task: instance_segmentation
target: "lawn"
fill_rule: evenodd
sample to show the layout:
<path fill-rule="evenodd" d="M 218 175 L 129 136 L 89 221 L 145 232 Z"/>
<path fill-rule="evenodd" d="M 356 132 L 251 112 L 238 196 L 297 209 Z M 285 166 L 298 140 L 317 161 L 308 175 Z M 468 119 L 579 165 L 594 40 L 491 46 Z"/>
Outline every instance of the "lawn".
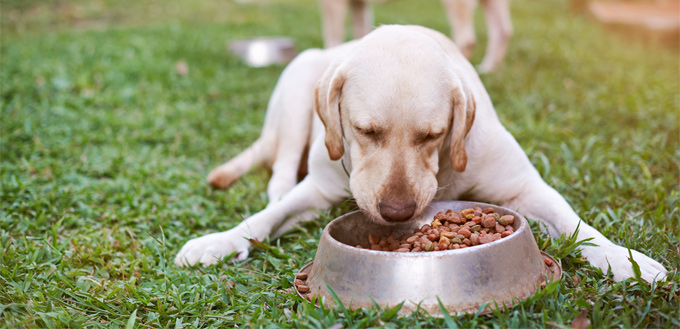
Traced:
<path fill-rule="evenodd" d="M 227 229 L 266 206 L 267 171 L 255 169 L 226 191 L 212 191 L 204 181 L 208 171 L 248 146 L 259 134 L 268 98 L 283 67 L 250 68 L 226 51 L 226 41 L 264 35 L 290 35 L 301 49 L 322 45 L 317 2 L 313 0 L 243 2 L 224 0 L 171 1 L 97 0 L 2 0 L 0 19 L 1 32 L 0 239 L 0 327 L 104 327 L 310 327 L 314 328 L 413 327 L 568 327 L 580 313 L 595 327 L 680 327 L 680 249 L 680 96 L 678 50 L 603 29 L 588 18 L 570 13 L 564 1 L 512 0 L 512 12 L 515 31 L 503 69 L 482 77 L 503 124 L 513 133 L 545 180 L 564 195 L 579 215 L 613 241 L 644 252 L 672 270 L 668 281 L 652 285 L 633 279 L 615 283 L 611 276 L 587 265 L 568 239 L 551 239 L 533 225 L 540 248 L 561 259 L 565 277 L 505 313 L 436 318 L 420 312 L 404 317 L 395 316 L 396 309 L 341 310 L 316 308 L 290 292 L 293 274 L 313 258 L 322 227 L 331 219 L 356 207 L 350 201 L 270 243 L 282 252 L 254 250 L 248 260 L 234 264 L 184 269 L 172 265 L 175 254 L 189 238 Z M 404 0 L 376 6 L 376 22 L 421 24 L 449 33 L 439 1 Z M 472 62 L 480 62 L 485 39 L 483 16 L 478 12 L 479 45 Z M 188 63 L 188 75 L 179 74 L 175 67 L 180 60 Z"/>

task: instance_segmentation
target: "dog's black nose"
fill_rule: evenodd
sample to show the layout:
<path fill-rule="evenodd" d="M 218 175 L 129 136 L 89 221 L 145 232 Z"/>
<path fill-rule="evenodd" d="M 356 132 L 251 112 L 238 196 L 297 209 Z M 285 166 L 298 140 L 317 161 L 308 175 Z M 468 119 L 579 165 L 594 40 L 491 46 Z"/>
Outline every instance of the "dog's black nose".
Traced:
<path fill-rule="evenodd" d="M 401 222 L 405 221 L 409 219 L 414 215 L 416 208 L 416 202 L 413 200 L 406 202 L 401 202 L 379 201 L 379 208 L 381 216 L 387 221 L 392 222 Z"/>

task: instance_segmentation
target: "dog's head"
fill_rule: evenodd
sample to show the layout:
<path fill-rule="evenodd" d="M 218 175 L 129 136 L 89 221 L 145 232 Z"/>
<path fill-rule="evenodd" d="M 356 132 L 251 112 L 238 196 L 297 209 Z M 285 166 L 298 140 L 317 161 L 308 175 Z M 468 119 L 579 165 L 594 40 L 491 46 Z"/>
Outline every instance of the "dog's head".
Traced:
<path fill-rule="evenodd" d="M 464 140 L 474 121 L 475 103 L 467 84 L 452 64 L 453 59 L 432 39 L 414 32 L 384 35 L 374 32 L 363 39 L 349 55 L 333 64 L 325 73 L 316 88 L 316 110 L 325 126 L 325 143 L 331 159 L 338 160 L 347 152 L 351 159 L 350 188 L 360 208 L 368 217 L 377 222 L 403 222 L 421 214 L 434 197 L 438 186 L 436 175 L 439 169 L 440 153 L 449 157 L 453 168 L 460 173 L 466 169 L 467 159 Z"/>

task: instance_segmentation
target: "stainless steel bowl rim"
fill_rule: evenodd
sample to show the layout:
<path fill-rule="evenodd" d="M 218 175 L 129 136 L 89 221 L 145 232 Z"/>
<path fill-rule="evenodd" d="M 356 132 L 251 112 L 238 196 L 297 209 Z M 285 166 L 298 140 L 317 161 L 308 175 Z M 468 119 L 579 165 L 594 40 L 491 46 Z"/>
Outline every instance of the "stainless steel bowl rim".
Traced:
<path fill-rule="evenodd" d="M 368 249 L 360 249 L 350 245 L 341 242 L 337 240 L 330 234 L 328 232 L 331 228 L 330 226 L 342 219 L 351 216 L 361 213 L 361 209 L 342 215 L 332 221 L 327 225 L 322 234 L 328 233 L 328 236 L 332 242 L 337 243 L 339 247 L 348 251 L 349 252 L 364 252 L 377 253 L 384 256 L 391 257 L 422 257 L 424 253 L 425 253 L 430 257 L 436 256 L 438 253 L 444 255 L 451 253 L 479 252 L 485 248 L 491 248 L 498 244 L 508 242 L 510 239 L 517 238 L 524 230 L 531 229 L 527 221 L 520 218 L 515 218 L 520 221 L 519 227 L 514 233 L 504 238 L 488 243 L 471 247 L 451 250 L 441 250 L 428 252 L 418 252 L 414 253 L 410 252 L 398 252 L 380 251 Z M 494 208 L 503 208 L 496 205 L 486 203 L 472 202 L 476 204 Z M 394 225 L 394 227 L 398 227 L 398 225 Z"/>

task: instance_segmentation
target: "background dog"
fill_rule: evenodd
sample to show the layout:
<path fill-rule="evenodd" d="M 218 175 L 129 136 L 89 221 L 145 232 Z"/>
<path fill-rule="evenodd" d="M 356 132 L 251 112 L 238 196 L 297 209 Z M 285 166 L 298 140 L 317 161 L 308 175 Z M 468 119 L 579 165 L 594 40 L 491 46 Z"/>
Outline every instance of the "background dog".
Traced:
<path fill-rule="evenodd" d="M 454 44 L 441 33 L 418 26 L 383 26 L 362 39 L 325 50 L 309 50 L 302 53 L 284 70 L 271 98 L 262 135 L 252 146 L 230 161 L 211 172 L 208 179 L 213 186 L 226 187 L 255 164 L 271 165 L 273 172 L 268 188 L 270 205 L 229 231 L 210 234 L 187 242 L 174 260 L 177 265 L 214 264 L 224 256 L 237 251 L 237 259 L 246 259 L 250 246 L 247 238 L 262 239 L 278 236 L 301 221 L 312 219 L 315 210 L 323 210 L 352 196 L 369 219 L 382 224 L 407 221 L 420 215 L 432 200 L 468 199 L 492 203 L 516 210 L 529 218 L 542 221 L 553 236 L 570 235 L 579 229 L 578 239 L 589 239 L 597 246 L 583 246 L 582 251 L 591 264 L 606 271 L 610 265 L 616 281 L 634 276 L 627 249 L 613 243 L 592 227 L 582 222 L 561 195 L 545 183 L 514 138 L 500 123 L 489 97 L 474 69 Z M 662 265 L 642 253 L 631 251 L 645 280 L 662 279 L 667 272 Z M 305 149 L 309 144 L 308 175 L 297 185 L 296 178 Z"/>
<path fill-rule="evenodd" d="M 352 15 L 354 38 L 358 39 L 369 33 L 373 26 L 373 17 L 370 3 L 377 2 L 385 2 L 390 0 L 320 0 L 324 44 L 326 48 L 341 44 L 344 40 L 345 34 L 345 19 L 349 7 Z M 495 70 L 502 62 L 505 56 L 512 31 L 512 26 L 509 7 L 509 0 L 481 0 L 488 28 L 488 42 L 485 56 L 478 68 L 479 73 L 486 73 Z M 477 0 L 442 0 L 443 5 L 450 23 L 454 42 L 458 45 L 465 57 L 470 58 L 476 42 L 474 27 L 474 13 Z"/>

